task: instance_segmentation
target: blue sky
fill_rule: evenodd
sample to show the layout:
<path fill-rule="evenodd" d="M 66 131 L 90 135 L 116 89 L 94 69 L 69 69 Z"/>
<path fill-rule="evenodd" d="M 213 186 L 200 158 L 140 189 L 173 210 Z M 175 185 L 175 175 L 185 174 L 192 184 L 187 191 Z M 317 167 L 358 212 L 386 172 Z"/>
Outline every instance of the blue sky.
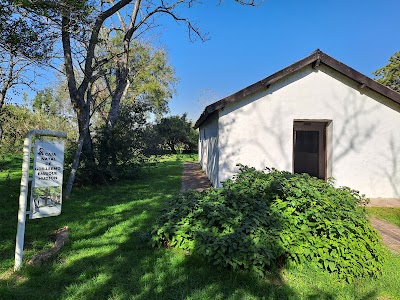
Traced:
<path fill-rule="evenodd" d="M 185 13 L 198 22 L 201 31 L 209 34 L 210 39 L 203 43 L 199 41 L 193 43 L 188 40 L 186 28 L 165 18 L 160 19 L 165 25 L 160 38 L 160 44 L 167 49 L 172 64 L 180 80 L 177 86 L 177 94 L 170 102 L 171 115 L 187 112 L 190 119 L 196 120 L 206 105 L 231 94 L 307 56 L 318 48 L 333 57 L 368 76 L 373 77 L 372 72 L 387 64 L 389 57 L 400 49 L 400 37 L 398 33 L 400 26 L 400 0 L 327 0 L 323 1 L 309 0 L 298 1 L 292 0 L 266 0 L 257 7 L 244 7 L 231 0 L 226 0 L 219 6 L 217 0 L 213 0 L 193 8 Z"/>
<path fill-rule="evenodd" d="M 252 84 L 309 55 L 318 48 L 333 57 L 368 76 L 373 77 L 372 72 L 387 64 L 391 55 L 400 50 L 400 0 L 265 0 L 257 7 L 242 6 L 232 0 L 225 0 L 218 6 L 219 0 L 203 0 L 204 4 L 199 4 L 190 9 L 182 10 L 182 15 L 196 22 L 201 31 L 208 34 L 209 39 L 205 42 L 198 41 L 194 42 L 189 41 L 186 26 L 164 16 L 158 20 L 163 26 L 159 28 L 156 43 L 167 50 L 170 61 L 181 81 L 176 87 L 177 93 L 170 102 L 170 115 L 188 113 L 189 119 L 196 121 L 205 106 Z M 48 72 L 49 79 L 39 79 L 39 85 L 50 83 L 55 77 Z M 31 99 L 34 95 L 33 91 L 27 91 Z"/>

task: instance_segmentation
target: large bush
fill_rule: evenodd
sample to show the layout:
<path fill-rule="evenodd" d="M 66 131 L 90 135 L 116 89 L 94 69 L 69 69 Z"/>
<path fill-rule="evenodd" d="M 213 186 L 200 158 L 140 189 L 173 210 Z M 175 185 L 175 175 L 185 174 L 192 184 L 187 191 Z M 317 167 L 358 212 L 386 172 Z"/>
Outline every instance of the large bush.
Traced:
<path fill-rule="evenodd" d="M 119 117 L 115 125 L 111 130 L 107 125 L 103 125 L 95 129 L 95 137 L 93 140 L 95 155 L 98 162 L 98 170 L 102 177 L 97 179 L 101 182 L 102 180 L 111 181 L 123 178 L 131 178 L 138 174 L 147 158 L 144 154 L 144 149 L 146 148 L 144 135 L 147 123 L 147 116 L 150 111 L 149 105 L 139 102 L 132 104 L 126 104 L 122 106 Z"/>
<path fill-rule="evenodd" d="M 221 189 L 213 189 L 201 192 L 189 191 L 170 201 L 160 217 L 158 224 L 152 231 L 152 242 L 154 246 L 178 247 L 195 252 L 205 257 L 214 265 L 228 266 L 236 270 L 252 270 L 263 275 L 274 269 L 278 269 L 288 264 L 293 265 L 307 262 L 312 265 L 331 272 L 336 272 L 340 278 L 350 280 L 355 277 L 366 276 L 376 276 L 382 271 L 383 259 L 382 248 L 378 236 L 367 219 L 365 209 L 358 205 L 365 200 L 359 193 L 346 187 L 334 188 L 331 181 L 326 182 L 312 177 L 306 174 L 295 174 L 273 170 L 262 172 L 241 165 L 240 171 L 234 179 L 226 181 Z"/>

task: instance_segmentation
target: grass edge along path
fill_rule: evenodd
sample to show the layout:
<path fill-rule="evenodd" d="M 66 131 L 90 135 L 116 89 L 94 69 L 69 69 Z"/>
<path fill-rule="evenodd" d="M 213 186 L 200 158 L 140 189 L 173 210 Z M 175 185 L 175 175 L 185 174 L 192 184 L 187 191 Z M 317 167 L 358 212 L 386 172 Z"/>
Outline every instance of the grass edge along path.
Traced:
<path fill-rule="evenodd" d="M 40 267 L 24 266 L 19 273 L 12 273 L 20 174 L 19 168 L 10 171 L 3 167 L 0 171 L 0 192 L 1 196 L 0 227 L 0 299 L 268 299 L 400 299 L 400 256 L 391 253 L 387 254 L 388 259 L 383 276 L 377 280 L 369 278 L 360 279 L 351 284 L 338 281 L 333 275 L 304 267 L 291 270 L 285 270 L 280 274 L 271 274 L 271 278 L 262 279 L 253 274 L 229 271 L 215 268 L 193 255 L 187 256 L 184 252 L 171 249 L 153 249 L 148 246 L 149 232 L 164 201 L 179 192 L 181 186 L 182 164 L 183 160 L 190 160 L 189 156 L 170 156 L 148 168 L 140 179 L 120 182 L 112 186 L 76 188 L 69 200 L 64 202 L 62 215 L 58 217 L 27 221 L 25 243 L 24 262 L 41 250 L 52 247 L 47 234 L 64 226 L 69 226 L 71 230 L 70 239 L 56 258 Z"/>
<path fill-rule="evenodd" d="M 369 214 L 370 215 L 379 219 L 381 219 L 400 227 L 400 208 L 384 207 L 368 207 L 366 208 Z"/>

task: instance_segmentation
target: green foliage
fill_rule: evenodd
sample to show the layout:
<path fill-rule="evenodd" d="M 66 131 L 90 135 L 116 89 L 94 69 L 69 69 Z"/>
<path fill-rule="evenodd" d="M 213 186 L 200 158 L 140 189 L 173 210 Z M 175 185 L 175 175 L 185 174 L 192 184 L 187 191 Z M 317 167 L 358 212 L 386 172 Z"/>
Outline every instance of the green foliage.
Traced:
<path fill-rule="evenodd" d="M 169 62 L 165 50 L 161 49 L 155 49 L 149 45 L 137 41 L 133 41 L 131 46 L 134 50 L 129 53 L 130 57 L 129 60 L 131 74 L 129 75 L 131 82 L 135 82 L 130 87 L 126 96 L 127 101 L 140 101 L 150 106 L 152 111 L 156 116 L 161 117 L 162 114 L 168 112 L 168 103 L 174 92 L 174 87 L 177 81 L 174 69 Z"/>
<path fill-rule="evenodd" d="M 150 44 L 135 40 L 130 42 L 130 48 L 128 60 L 129 70 L 128 78 L 130 83 L 122 100 L 121 105 L 141 102 L 149 106 L 151 112 L 159 117 L 168 111 L 168 103 L 174 92 L 174 87 L 177 81 L 174 69 L 169 62 L 165 50 L 161 49 L 157 49 Z M 106 64 L 102 65 L 101 70 L 105 75 L 95 80 L 95 85 L 101 92 L 92 94 L 96 103 L 100 103 L 95 110 L 101 115 L 105 115 L 108 113 L 112 95 L 116 93 L 118 78 L 120 63 L 118 57 L 114 54 L 121 51 L 124 47 L 123 35 L 118 32 L 107 45 L 102 44 L 98 45 L 100 49 L 97 54 L 98 59 L 110 60 Z M 108 86 L 110 90 L 104 92 L 104 86 Z M 105 40 L 109 37 L 101 36 Z M 106 33 L 102 32 L 103 36 Z"/>
<path fill-rule="evenodd" d="M 13 54 L 37 60 L 43 60 L 47 59 L 52 50 L 52 47 L 54 43 L 54 34 L 48 31 L 48 25 L 42 20 L 40 16 L 31 12 L 41 5 L 36 5 L 32 2 L 39 2 L 43 3 L 46 1 L 30 1 L 6 0 L 0 3 L 0 49 Z"/>
<path fill-rule="evenodd" d="M 357 279 L 353 283 L 339 282 L 334 274 L 307 268 L 292 268 L 277 275 L 260 278 L 254 274 L 233 272 L 204 263 L 204 259 L 195 255 L 188 255 L 182 250 L 153 249 L 147 245 L 149 228 L 153 226 L 159 209 L 165 205 L 165 200 L 171 197 L 181 188 L 182 161 L 189 159 L 187 155 L 161 157 L 142 177 L 135 180 L 120 181 L 114 185 L 76 188 L 68 201 L 64 201 L 61 216 L 35 220 L 26 220 L 24 263 L 41 251 L 50 248 L 55 244 L 49 240 L 49 233 L 65 226 L 70 228 L 69 240 L 55 258 L 38 267 L 26 265 L 18 272 L 13 272 L 19 189 L 22 157 L 0 156 L 0 295 L 1 300 L 29 299 L 33 300 L 74 299 L 220 299 L 226 300 L 251 299 L 293 299 L 300 300 L 323 299 L 400 299 L 400 255 L 388 251 L 383 276 L 378 279 L 366 278 Z"/>
<path fill-rule="evenodd" d="M 153 245 L 183 248 L 197 253 L 205 257 L 214 265 L 228 267 L 238 270 L 252 270 L 262 275 L 287 265 L 293 266 L 307 263 L 314 267 L 336 273 L 341 278 L 351 281 L 354 277 L 377 276 L 382 271 L 383 263 L 382 247 L 377 234 L 372 228 L 366 217 L 365 209 L 357 205 L 366 200 L 357 192 L 346 187 L 334 188 L 331 181 L 326 182 L 305 174 L 295 174 L 273 170 L 266 173 L 241 165 L 240 171 L 234 179 L 225 181 L 222 189 L 213 189 L 201 192 L 189 191 L 170 201 L 160 217 L 159 223 L 152 232 L 152 241 Z"/>
<path fill-rule="evenodd" d="M 111 180 L 115 180 L 121 178 L 125 178 L 135 176 L 146 158 L 143 153 L 146 146 L 144 135 L 147 122 L 147 114 L 150 109 L 148 105 L 141 103 L 135 103 L 133 104 L 127 104 L 122 107 L 117 123 L 111 130 L 105 125 L 96 129 L 94 142 L 95 154 L 98 161 L 102 179 Z"/>
<path fill-rule="evenodd" d="M 186 150 L 194 152 L 197 148 L 198 138 L 198 133 L 193 127 L 190 121 L 187 120 L 187 115 L 186 113 L 181 116 L 172 116 L 163 118 L 157 123 L 155 127 L 159 137 L 162 140 L 158 143 L 167 145 L 171 149 L 172 153 L 176 153 L 178 146 L 183 146 Z"/>
<path fill-rule="evenodd" d="M 379 69 L 373 73 L 374 75 L 379 77 L 377 80 L 378 82 L 387 86 L 393 90 L 400 92 L 400 51 L 394 54 L 394 55 L 390 57 L 389 62 L 387 65 Z"/>
<path fill-rule="evenodd" d="M 22 153 L 24 139 L 27 132 L 32 129 L 38 129 L 55 130 L 67 132 L 68 142 L 72 141 L 76 139 L 76 129 L 73 123 L 68 118 L 56 115 L 47 114 L 46 112 L 41 110 L 37 111 L 33 111 L 27 107 L 8 104 L 10 105 L 5 105 L 0 113 L 0 123 L 4 129 L 3 137 L 0 144 L 0 153 L 7 153 L 11 154 Z"/>
<path fill-rule="evenodd" d="M 45 88 L 44 90 L 38 91 L 32 102 L 32 107 L 34 111 L 42 111 L 48 114 L 56 115 L 57 107 L 58 103 L 55 100 L 53 96 L 51 88 Z"/>

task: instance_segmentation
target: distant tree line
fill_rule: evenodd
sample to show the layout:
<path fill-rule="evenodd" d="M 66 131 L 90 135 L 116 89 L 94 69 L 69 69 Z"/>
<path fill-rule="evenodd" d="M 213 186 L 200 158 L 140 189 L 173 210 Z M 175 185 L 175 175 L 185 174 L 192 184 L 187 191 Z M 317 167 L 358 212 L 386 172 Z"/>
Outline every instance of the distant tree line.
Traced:
<path fill-rule="evenodd" d="M 183 152 L 192 153 L 197 151 L 198 134 L 193 125 L 187 118 L 186 114 L 179 116 L 160 117 L 152 122 L 148 115 L 153 111 L 150 104 L 141 102 L 123 105 L 118 119 L 113 129 L 109 131 L 102 121 L 95 124 L 92 133 L 95 166 L 88 166 L 89 162 L 85 158 L 80 161 L 77 180 L 81 184 L 101 183 L 114 181 L 123 178 L 131 178 L 138 175 L 144 165 L 153 155 Z M 5 119 L 3 140 L 0 146 L 0 156 L 22 153 L 24 138 L 28 130 L 35 128 L 39 129 L 62 130 L 67 132 L 68 137 L 66 142 L 65 165 L 67 170 L 71 170 L 78 132 L 77 125 L 72 115 L 73 111 L 68 102 L 57 98 L 63 95 L 50 88 L 46 88 L 38 92 L 32 100 L 28 100 L 25 94 L 24 105 L 8 104 L 4 105 L 1 117 Z M 88 178 L 87 172 L 94 172 L 95 176 Z"/>

